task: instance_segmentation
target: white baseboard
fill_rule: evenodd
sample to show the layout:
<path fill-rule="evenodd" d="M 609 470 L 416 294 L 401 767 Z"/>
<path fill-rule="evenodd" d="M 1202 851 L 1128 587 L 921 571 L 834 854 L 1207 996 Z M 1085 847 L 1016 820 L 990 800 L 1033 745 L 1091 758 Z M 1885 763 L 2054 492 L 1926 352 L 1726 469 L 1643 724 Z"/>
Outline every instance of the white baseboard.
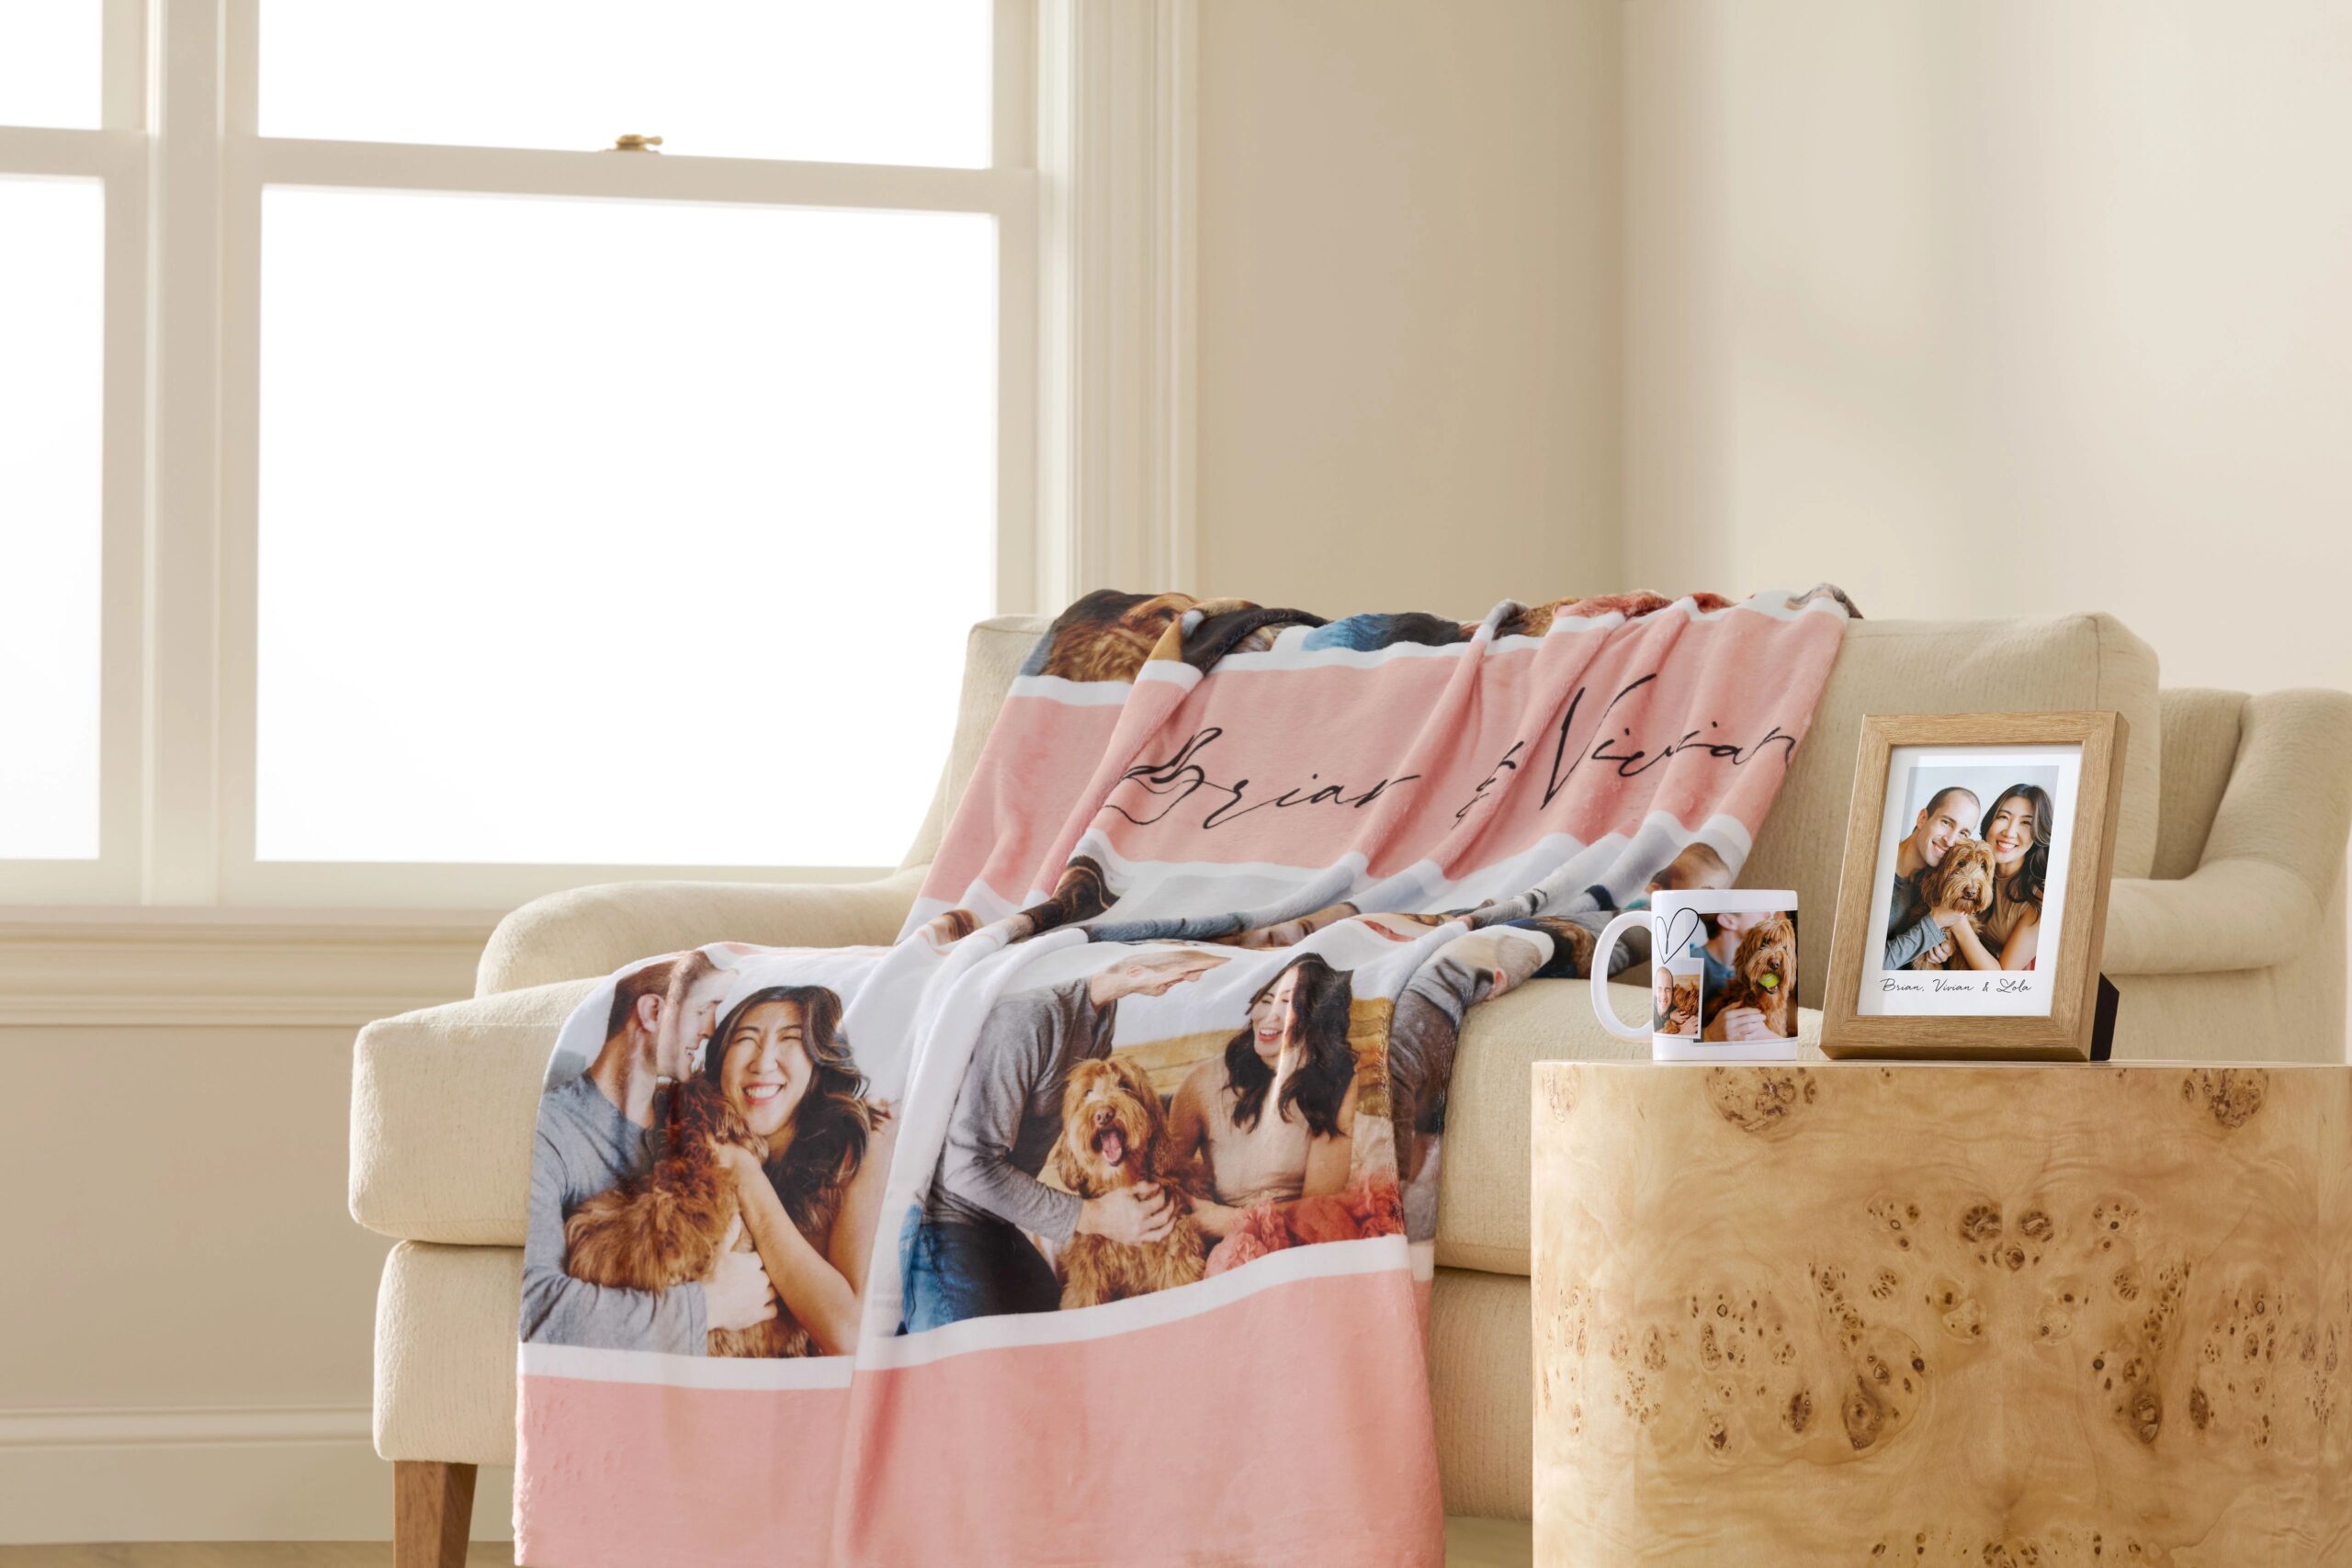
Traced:
<path fill-rule="evenodd" d="M 160 1540 L 362 1540 L 389 1539 L 391 1523 L 391 1467 L 373 1452 L 368 1406 L 264 1407 L 0 1411 L 0 1544 Z M 484 1469 L 478 1481 L 472 1539 L 496 1541 L 511 1537 L 512 1471 Z"/>

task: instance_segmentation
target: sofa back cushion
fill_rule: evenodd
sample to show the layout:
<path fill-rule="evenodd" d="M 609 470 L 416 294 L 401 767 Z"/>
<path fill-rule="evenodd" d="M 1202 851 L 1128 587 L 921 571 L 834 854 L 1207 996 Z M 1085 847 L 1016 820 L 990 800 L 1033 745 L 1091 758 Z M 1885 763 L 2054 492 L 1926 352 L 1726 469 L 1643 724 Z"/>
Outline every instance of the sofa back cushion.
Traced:
<path fill-rule="evenodd" d="M 2161 737 L 2157 660 L 2152 649 L 2109 615 L 2075 615 L 2058 617 L 1958 622 L 1862 621 L 1851 623 L 1814 722 L 1739 880 L 1744 886 L 1795 888 L 1818 965 L 1826 963 L 1861 720 L 1865 715 L 2098 709 L 2120 710 L 2130 727 L 2115 869 L 2117 876 L 2147 877 L 2155 859 Z M 1049 622 L 1046 616 L 1018 615 L 979 622 L 971 630 L 957 727 L 931 812 L 905 863 L 929 862 L 1016 671 Z"/>
<path fill-rule="evenodd" d="M 1739 877 L 1745 886 L 1787 886 L 1798 892 L 1804 930 L 1815 934 L 1809 959 L 1814 976 L 1825 976 L 1861 723 L 1865 715 L 2079 710 L 2118 710 L 2129 727 L 2114 870 L 2117 876 L 2146 877 L 2154 864 L 2162 735 L 2154 651 L 2109 615 L 2078 615 L 2057 617 L 1954 622 L 1864 621 L 1851 622 L 1813 723 Z"/>

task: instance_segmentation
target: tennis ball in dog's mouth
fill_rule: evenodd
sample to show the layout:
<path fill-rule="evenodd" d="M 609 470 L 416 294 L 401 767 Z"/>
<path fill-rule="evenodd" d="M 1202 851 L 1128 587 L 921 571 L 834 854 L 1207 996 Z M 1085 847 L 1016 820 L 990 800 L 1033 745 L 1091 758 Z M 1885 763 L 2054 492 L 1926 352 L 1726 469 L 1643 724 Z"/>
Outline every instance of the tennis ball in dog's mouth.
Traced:
<path fill-rule="evenodd" d="M 1776 989 L 1780 983 L 1779 976 L 1768 974 L 1760 978 L 1759 983 L 1761 987 L 1768 990 Z"/>

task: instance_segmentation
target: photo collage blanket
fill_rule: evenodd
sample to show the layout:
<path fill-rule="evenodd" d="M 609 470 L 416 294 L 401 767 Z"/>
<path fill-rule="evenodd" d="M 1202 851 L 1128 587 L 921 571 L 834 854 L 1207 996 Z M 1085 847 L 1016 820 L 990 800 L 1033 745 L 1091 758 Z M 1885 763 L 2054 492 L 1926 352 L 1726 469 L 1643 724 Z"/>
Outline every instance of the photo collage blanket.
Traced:
<path fill-rule="evenodd" d="M 1826 586 L 1802 592 L 1507 602 L 1474 624 L 1419 614 L 1322 617 L 1241 602 L 1097 592 L 1059 615 L 1016 677 L 899 939 L 888 948 L 777 949 L 727 942 L 643 959 L 598 986 L 557 1038 L 539 1111 L 523 1288 L 516 1526 L 519 1560 L 548 1568 L 767 1565 L 1442 1563 L 1442 1508 L 1423 1351 L 1450 1074 L 1467 1010 L 1530 980 L 1586 976 L 1607 919 L 1664 887 L 1726 886 L 1736 874 L 1814 714 L 1852 606 Z"/>

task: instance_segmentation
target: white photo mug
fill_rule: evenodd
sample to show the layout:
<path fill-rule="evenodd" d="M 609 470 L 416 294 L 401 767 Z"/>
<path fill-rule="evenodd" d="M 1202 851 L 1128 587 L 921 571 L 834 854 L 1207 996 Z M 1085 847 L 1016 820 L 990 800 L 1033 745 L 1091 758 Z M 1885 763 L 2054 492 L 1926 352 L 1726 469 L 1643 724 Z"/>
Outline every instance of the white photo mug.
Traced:
<path fill-rule="evenodd" d="M 1792 890 L 1735 888 L 1654 892 L 1648 908 L 1621 912 L 1601 932 L 1593 953 L 1592 1002 L 1603 1025 L 1623 1038 L 1650 1038 L 1653 1060 L 1769 1061 L 1795 1059 L 1798 1010 L 1797 895 Z M 1646 920 L 1651 932 L 1652 1015 L 1648 1029 L 1627 1025 L 1614 1012 L 1607 988 L 1607 966 L 1624 932 Z"/>

